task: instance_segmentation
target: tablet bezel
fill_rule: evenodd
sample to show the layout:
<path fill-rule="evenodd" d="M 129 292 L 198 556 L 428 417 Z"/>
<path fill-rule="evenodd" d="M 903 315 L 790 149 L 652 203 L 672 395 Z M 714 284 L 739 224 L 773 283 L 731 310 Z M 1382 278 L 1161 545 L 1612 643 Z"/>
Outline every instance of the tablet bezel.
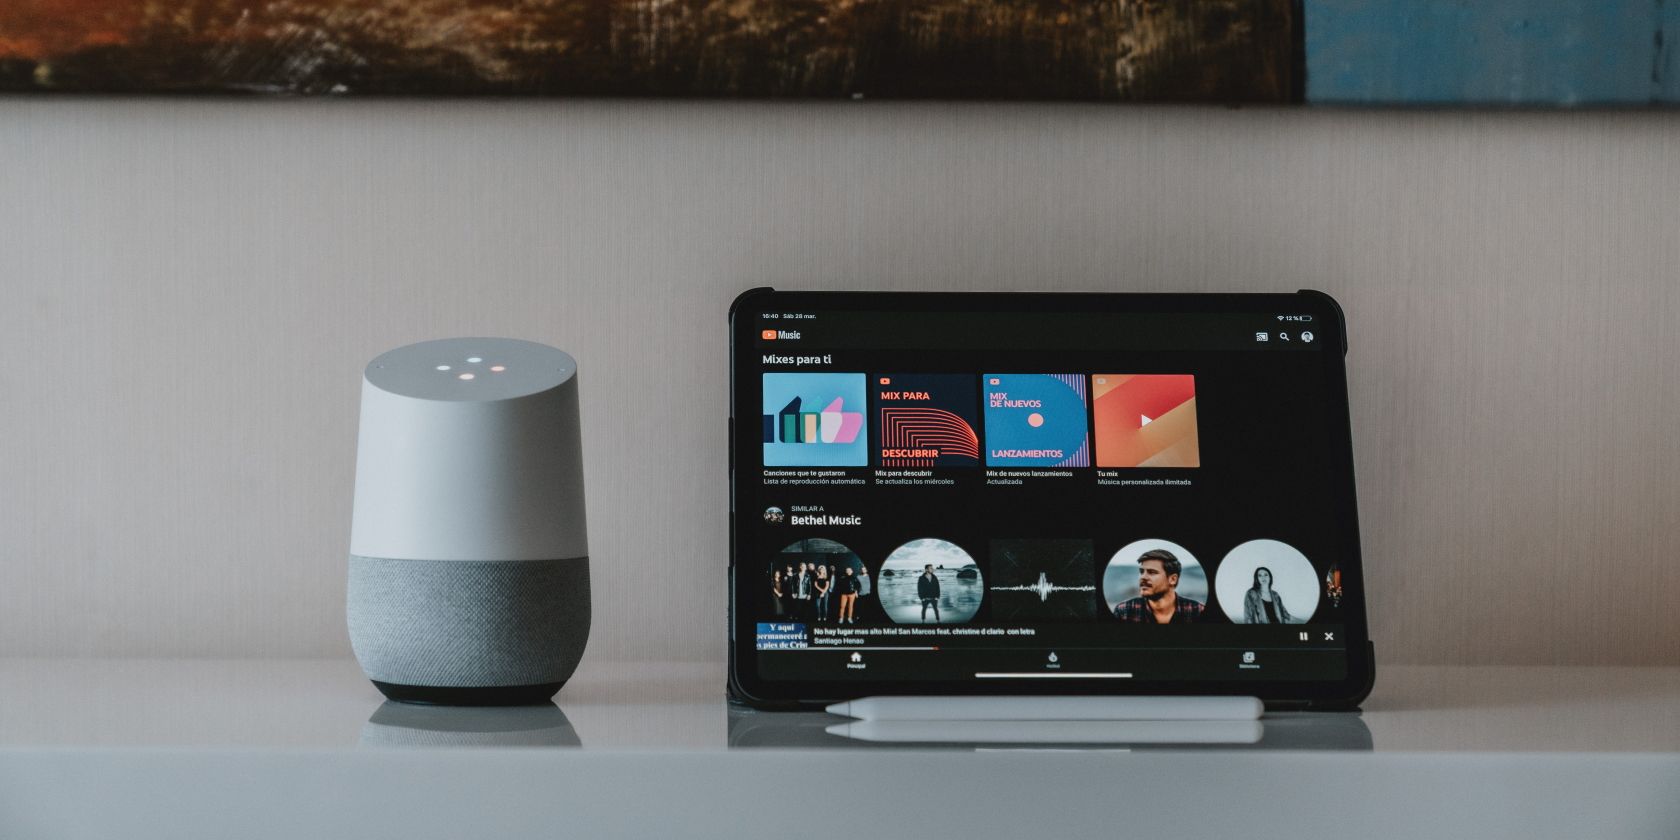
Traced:
<path fill-rule="evenodd" d="M 1345 321 L 1338 302 L 1323 292 L 1270 293 L 1056 293 L 794 292 L 760 288 L 741 293 L 730 306 L 730 419 L 729 480 L 730 535 L 729 598 L 729 690 L 732 698 L 760 708 L 799 708 L 871 695 L 1096 694 L 1123 695 L 1250 695 L 1260 697 L 1271 708 L 1353 708 L 1369 694 L 1375 679 L 1374 651 L 1369 639 L 1354 478 L 1345 363 L 1347 348 Z M 1058 680 L 1053 686 L 1042 682 L 771 681 L 758 678 L 753 615 L 735 608 L 740 592 L 735 572 L 751 522 L 752 513 L 735 505 L 737 470 L 757 470 L 755 425 L 736 423 L 735 417 L 756 415 L 759 390 L 738 387 L 761 373 L 752 319 L 736 317 L 769 306 L 784 310 L 843 310 L 885 312 L 982 312 L 1245 313 L 1300 312 L 1312 314 L 1321 334 L 1338 338 L 1342 352 L 1319 353 L 1325 364 L 1334 481 L 1341 486 L 1335 510 L 1347 556 L 1338 559 L 1342 573 L 1348 676 L 1340 681 L 1161 681 L 1118 685 L 1109 681 Z"/>

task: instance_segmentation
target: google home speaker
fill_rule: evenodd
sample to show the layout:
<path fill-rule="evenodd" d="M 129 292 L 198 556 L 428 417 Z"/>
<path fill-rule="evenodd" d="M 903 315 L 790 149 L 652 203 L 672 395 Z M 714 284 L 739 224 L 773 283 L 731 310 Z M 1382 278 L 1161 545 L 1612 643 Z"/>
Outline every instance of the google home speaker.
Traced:
<path fill-rule="evenodd" d="M 363 380 L 349 565 L 347 620 L 353 650 L 365 673 L 389 699 L 408 702 L 459 705 L 518 705 L 547 703 L 573 673 L 586 644 L 591 617 L 576 363 L 567 353 L 538 343 L 498 338 L 455 338 L 418 343 L 386 352 L 368 364 Z"/>

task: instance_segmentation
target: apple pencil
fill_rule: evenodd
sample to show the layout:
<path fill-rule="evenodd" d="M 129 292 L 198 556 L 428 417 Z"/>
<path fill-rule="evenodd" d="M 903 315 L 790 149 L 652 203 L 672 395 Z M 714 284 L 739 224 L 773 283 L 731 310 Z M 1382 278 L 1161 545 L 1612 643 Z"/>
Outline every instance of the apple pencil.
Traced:
<path fill-rule="evenodd" d="M 826 710 L 833 714 L 867 720 L 1059 721 L 1064 720 L 1257 720 L 1263 712 L 1263 703 L 1256 697 L 1224 696 L 888 696 L 866 698 L 829 705 Z"/>
<path fill-rule="evenodd" d="M 1263 724 L 1257 720 L 1144 721 L 1130 720 L 977 721 L 971 720 L 860 720 L 836 724 L 826 728 L 826 733 L 854 740 L 881 743 L 1049 744 L 1255 744 L 1263 735 Z"/>

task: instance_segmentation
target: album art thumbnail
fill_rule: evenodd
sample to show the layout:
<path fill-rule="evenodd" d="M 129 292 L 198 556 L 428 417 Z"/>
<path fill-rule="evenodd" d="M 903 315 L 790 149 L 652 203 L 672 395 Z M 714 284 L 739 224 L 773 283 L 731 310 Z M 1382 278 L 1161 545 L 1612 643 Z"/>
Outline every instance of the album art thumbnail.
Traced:
<path fill-rule="evenodd" d="M 1320 603 L 1319 577 L 1310 560 L 1296 548 L 1280 541 L 1268 539 L 1256 539 L 1238 545 L 1225 556 L 1217 569 L 1216 590 L 1222 609 L 1232 622 L 1243 624 L 1302 624 L 1311 620 Z"/>
<path fill-rule="evenodd" d="M 1132 623 L 1178 624 L 1206 621 L 1209 609 L 1209 581 L 1206 571 L 1190 551 L 1179 544 L 1162 539 L 1143 539 L 1128 544 L 1117 551 L 1108 561 L 1102 578 L 1103 596 L 1106 611 L 1117 620 Z M 1172 605 L 1165 623 L 1153 610 L 1158 606 L 1166 610 L 1168 603 Z"/>
<path fill-rule="evenodd" d="M 1097 467 L 1195 467 L 1200 466 L 1194 376 L 1186 374 L 1095 374 L 1092 379 L 1095 454 Z"/>
<path fill-rule="evenodd" d="M 771 619 L 817 624 L 855 624 L 858 600 L 868 597 L 867 571 L 858 555 L 844 544 L 826 538 L 806 538 L 790 543 L 769 561 L 762 590 L 765 594 L 763 614 Z"/>
<path fill-rule="evenodd" d="M 762 422 L 763 462 L 765 466 L 868 466 L 868 437 L 864 421 L 866 398 L 866 376 L 860 373 L 764 373 L 763 378 L 763 413 Z"/>
<path fill-rule="evenodd" d="M 1037 467 L 1090 467 L 1090 454 L 1087 436 L 1087 391 L 1083 374 L 986 374 L 983 379 L 986 462 L 988 466 Z"/>
<path fill-rule="evenodd" d="M 993 622 L 1079 621 L 1098 617 L 1092 541 L 1076 539 L 998 539 L 990 543 L 992 615 Z"/>
<path fill-rule="evenodd" d="M 877 464 L 884 467 L 979 467 L 980 463 L 977 380 L 971 375 L 908 374 L 882 374 L 872 378 L 878 413 Z"/>
<path fill-rule="evenodd" d="M 899 624 L 960 624 L 972 620 L 978 612 L 984 593 L 984 581 L 978 566 L 967 552 L 952 542 L 935 538 L 923 538 L 908 542 L 895 549 L 884 562 L 880 574 L 880 604 L 890 619 Z"/>

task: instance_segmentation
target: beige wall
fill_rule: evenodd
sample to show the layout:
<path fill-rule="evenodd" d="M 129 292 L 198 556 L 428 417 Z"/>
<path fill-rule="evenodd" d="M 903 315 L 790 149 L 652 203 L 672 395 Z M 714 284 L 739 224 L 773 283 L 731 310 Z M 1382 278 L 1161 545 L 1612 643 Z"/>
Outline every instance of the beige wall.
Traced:
<path fill-rule="evenodd" d="M 347 653 L 342 610 L 359 368 L 374 353 L 411 340 L 458 334 L 503 334 L 554 342 L 581 362 L 597 621 L 591 657 L 723 659 L 725 306 L 743 287 L 1122 290 L 1329 290 L 1350 314 L 1353 415 L 1374 633 L 1389 662 L 1665 662 L 1680 661 L 1680 330 L 1680 114 L 1433 114 L 1037 106 L 582 103 L 127 101 L 0 99 L 0 655 L 333 655 Z"/>

